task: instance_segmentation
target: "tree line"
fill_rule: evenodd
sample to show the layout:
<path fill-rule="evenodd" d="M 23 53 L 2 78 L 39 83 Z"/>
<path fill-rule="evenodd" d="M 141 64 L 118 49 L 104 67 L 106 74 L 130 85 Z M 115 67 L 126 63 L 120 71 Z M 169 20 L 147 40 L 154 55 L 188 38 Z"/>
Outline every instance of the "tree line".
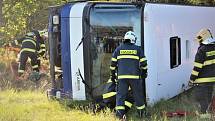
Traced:
<path fill-rule="evenodd" d="M 48 18 L 48 6 L 58 5 L 63 4 L 67 2 L 69 2 L 69 0 L 0 0 L 0 44 L 24 35 L 27 32 L 33 29 L 43 29 L 47 28 Z M 168 3 L 185 4 L 202 5 L 211 6 L 215 5 L 215 0 L 142 0 L 144 1 L 151 2 Z M 128 2 L 131 0 L 106 0 L 109 1 Z"/>
<path fill-rule="evenodd" d="M 48 6 L 59 5 L 64 3 L 67 1 L 59 0 L 0 0 L 0 40 L 1 44 L 14 39 L 17 38 L 21 37 L 27 32 L 28 32 L 33 29 L 37 29 L 41 30 L 47 28 L 48 18 Z"/>
<path fill-rule="evenodd" d="M 215 5 L 215 0 L 147 0 L 145 1 L 153 2 L 168 3 L 174 3 L 183 4 L 198 5 L 202 5 L 211 6 Z"/>

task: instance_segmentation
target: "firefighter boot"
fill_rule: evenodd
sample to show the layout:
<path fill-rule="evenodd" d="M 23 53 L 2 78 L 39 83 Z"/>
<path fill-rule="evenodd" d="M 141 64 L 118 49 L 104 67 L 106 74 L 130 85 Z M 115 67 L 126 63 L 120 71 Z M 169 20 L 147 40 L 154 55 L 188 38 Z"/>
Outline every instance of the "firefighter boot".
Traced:
<path fill-rule="evenodd" d="M 126 117 L 124 111 L 121 111 L 121 110 L 116 110 L 116 116 L 118 119 L 123 120 L 124 119 L 125 121 Z M 125 119 L 124 118 L 125 118 Z"/>
<path fill-rule="evenodd" d="M 39 81 L 40 77 L 41 77 L 39 72 L 37 72 L 33 71 L 29 76 L 29 80 L 30 80 L 34 82 L 35 82 Z"/>
<path fill-rule="evenodd" d="M 126 115 L 124 114 L 121 120 L 122 121 L 128 121 L 125 119 L 127 119 Z"/>

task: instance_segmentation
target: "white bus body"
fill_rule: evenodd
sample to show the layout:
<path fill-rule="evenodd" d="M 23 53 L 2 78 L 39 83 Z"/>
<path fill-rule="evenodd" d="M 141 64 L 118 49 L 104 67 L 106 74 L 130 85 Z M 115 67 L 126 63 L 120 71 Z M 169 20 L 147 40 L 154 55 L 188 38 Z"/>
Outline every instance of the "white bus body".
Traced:
<path fill-rule="evenodd" d="M 50 47 L 51 66 L 52 81 L 55 80 L 55 75 L 54 66 L 62 66 L 63 84 L 62 92 L 67 94 L 76 100 L 86 100 L 92 94 L 94 97 L 102 94 L 106 88 L 102 86 L 109 78 L 109 70 L 111 55 L 114 50 L 122 41 L 124 35 L 129 29 L 137 33 L 138 39 L 136 44 L 142 47 L 147 59 L 148 65 L 148 77 L 146 78 L 145 85 L 146 100 L 148 104 L 152 104 L 162 99 L 168 99 L 177 95 L 188 89 L 188 83 L 193 65 L 194 58 L 198 45 L 198 43 L 194 41 L 195 35 L 201 28 L 209 28 L 213 34 L 215 31 L 215 14 L 215 7 L 210 7 L 190 6 L 147 3 L 140 4 L 120 3 L 94 2 L 74 2 L 63 6 L 50 8 L 49 28 L 50 42 Z M 59 16 L 60 22 L 59 24 L 54 24 L 53 21 L 54 16 Z"/>

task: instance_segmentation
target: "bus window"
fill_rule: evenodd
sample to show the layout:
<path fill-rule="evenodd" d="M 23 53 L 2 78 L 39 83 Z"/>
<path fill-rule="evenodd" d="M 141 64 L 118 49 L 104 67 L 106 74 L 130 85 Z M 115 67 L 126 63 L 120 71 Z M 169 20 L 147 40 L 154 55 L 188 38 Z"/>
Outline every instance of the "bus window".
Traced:
<path fill-rule="evenodd" d="M 104 90 L 101 85 L 108 81 L 110 75 L 110 68 L 109 70 L 112 54 L 118 45 L 119 46 L 122 42 L 124 35 L 127 31 L 134 31 L 137 35 L 137 42 L 136 44 L 140 46 L 141 45 L 140 30 L 141 30 L 140 9 L 132 5 L 133 6 L 127 6 L 126 8 L 125 4 L 123 7 L 112 6 L 104 7 L 100 6 L 96 6 L 91 10 L 90 19 L 90 24 L 91 28 L 90 33 L 91 33 L 90 56 L 90 64 L 91 62 L 90 71 L 91 79 L 91 84 L 93 89 L 94 95 L 99 95 L 104 92 L 102 91 Z"/>
<path fill-rule="evenodd" d="M 170 65 L 171 69 L 174 68 L 178 67 L 181 63 L 181 39 L 178 37 L 171 37 L 170 40 Z"/>

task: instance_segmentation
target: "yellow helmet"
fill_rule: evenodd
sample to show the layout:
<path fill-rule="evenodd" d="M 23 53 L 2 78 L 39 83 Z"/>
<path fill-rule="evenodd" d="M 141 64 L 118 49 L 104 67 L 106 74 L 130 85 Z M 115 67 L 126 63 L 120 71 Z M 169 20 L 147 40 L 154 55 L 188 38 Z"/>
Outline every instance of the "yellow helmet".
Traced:
<path fill-rule="evenodd" d="M 209 38 L 213 38 L 211 33 L 209 29 L 202 29 L 197 33 L 196 37 L 196 40 L 200 43 L 201 43 L 205 40 Z"/>
<path fill-rule="evenodd" d="M 39 31 L 40 35 L 41 36 L 43 40 L 48 40 L 48 33 L 47 29 L 46 29 Z"/>
<path fill-rule="evenodd" d="M 39 31 L 40 36 L 44 36 L 44 37 L 48 38 L 48 33 L 46 29 Z"/>

